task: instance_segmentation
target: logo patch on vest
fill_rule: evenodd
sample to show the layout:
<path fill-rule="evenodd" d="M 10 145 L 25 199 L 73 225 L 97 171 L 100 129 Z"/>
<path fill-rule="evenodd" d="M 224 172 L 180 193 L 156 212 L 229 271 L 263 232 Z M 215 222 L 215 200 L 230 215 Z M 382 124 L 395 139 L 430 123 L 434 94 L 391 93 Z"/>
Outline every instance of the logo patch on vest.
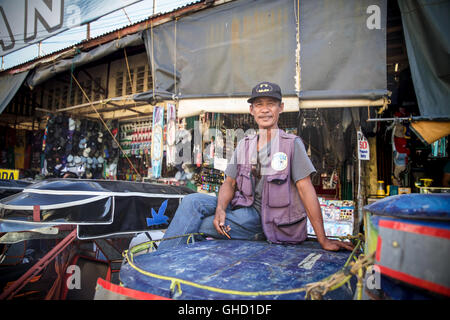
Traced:
<path fill-rule="evenodd" d="M 271 165 L 272 169 L 276 170 L 277 171 L 281 171 L 287 168 L 288 162 L 287 156 L 285 153 L 281 152 L 278 152 L 274 154 L 272 158 Z"/>

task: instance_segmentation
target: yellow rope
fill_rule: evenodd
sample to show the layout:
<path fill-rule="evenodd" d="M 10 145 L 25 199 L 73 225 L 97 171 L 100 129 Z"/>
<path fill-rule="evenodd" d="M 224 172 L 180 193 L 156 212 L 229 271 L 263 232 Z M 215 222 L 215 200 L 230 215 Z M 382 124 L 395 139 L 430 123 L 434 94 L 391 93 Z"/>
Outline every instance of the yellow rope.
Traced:
<path fill-rule="evenodd" d="M 313 283 L 307 285 L 307 291 L 306 296 L 312 299 L 320 299 L 327 293 L 331 291 L 335 290 L 343 285 L 349 281 L 354 274 L 358 278 L 357 292 L 357 299 L 361 299 L 362 295 L 362 291 L 363 285 L 362 283 L 364 271 L 368 267 L 373 264 L 373 255 L 365 256 L 362 254 L 358 257 L 357 261 L 353 261 L 348 265 L 352 266 L 346 275 L 345 269 L 338 272 L 332 275 L 332 278 L 327 281 L 321 281 Z"/>
<path fill-rule="evenodd" d="M 179 282 L 174 280 L 174 281 L 171 282 L 170 291 L 171 289 L 172 294 L 174 293 L 175 289 L 176 288 L 178 292 L 176 293 L 179 295 L 183 294 L 182 293 L 181 287 Z"/>
<path fill-rule="evenodd" d="M 132 93 L 134 93 L 133 84 L 133 80 L 131 76 L 131 73 L 129 65 L 126 51 L 126 47 L 124 47 L 124 55 L 127 69 L 129 81 L 132 91 Z"/>
<path fill-rule="evenodd" d="M 80 84 L 72 73 L 71 75 L 73 79 L 76 83 L 80 89 L 87 100 L 90 104 L 90 105 L 94 110 L 98 116 L 100 120 L 109 133 L 120 150 L 124 155 L 128 161 L 133 170 L 135 171 L 139 178 L 141 178 L 141 176 L 135 168 L 126 154 L 121 147 L 119 143 L 116 139 L 103 119 L 93 104 Z"/>

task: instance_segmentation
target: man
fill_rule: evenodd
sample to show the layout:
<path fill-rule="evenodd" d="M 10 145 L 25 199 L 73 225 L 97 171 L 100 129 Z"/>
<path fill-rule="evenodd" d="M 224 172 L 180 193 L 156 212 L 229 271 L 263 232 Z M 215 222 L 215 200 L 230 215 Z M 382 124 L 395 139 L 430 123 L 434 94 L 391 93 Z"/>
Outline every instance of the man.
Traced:
<path fill-rule="evenodd" d="M 260 240 L 265 239 L 273 243 L 290 244 L 298 244 L 306 239 L 306 217 L 307 215 L 323 249 L 335 251 L 342 249 L 352 250 L 352 244 L 328 239 L 325 234 L 320 206 L 309 175 L 316 171 L 306 153 L 303 143 L 297 136 L 288 134 L 278 128 L 278 118 L 284 107 L 280 86 L 269 82 L 262 82 L 253 88 L 251 97 L 248 101 L 250 105 L 250 111 L 258 126 L 258 134 L 246 137 L 240 141 L 230 162 L 225 171 L 226 177 L 217 197 L 201 194 L 192 194 L 185 197 L 181 203 L 166 233 L 164 238 L 198 232 L 217 238 L 228 239 Z M 182 237 L 161 242 L 159 249 L 164 249 L 186 243 L 186 238 Z"/>

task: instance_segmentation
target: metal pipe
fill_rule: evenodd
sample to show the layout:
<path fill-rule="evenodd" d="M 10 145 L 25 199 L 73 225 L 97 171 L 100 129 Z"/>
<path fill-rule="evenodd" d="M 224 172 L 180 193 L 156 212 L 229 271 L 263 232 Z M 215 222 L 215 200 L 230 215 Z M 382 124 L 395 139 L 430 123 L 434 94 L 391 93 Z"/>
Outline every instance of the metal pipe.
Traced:
<path fill-rule="evenodd" d="M 77 230 L 76 228 L 59 243 L 43 257 L 32 267 L 0 295 L 0 300 L 12 299 L 16 293 L 22 289 L 32 278 L 42 270 L 61 252 L 73 241 L 77 238 Z"/>
<path fill-rule="evenodd" d="M 377 106 L 382 106 L 386 104 L 387 100 L 386 98 L 381 98 L 376 100 L 362 99 L 328 99 L 306 100 L 300 100 L 299 105 L 300 109 L 305 108 L 323 108 L 346 107 L 354 107 Z"/>
<path fill-rule="evenodd" d="M 368 122 L 374 122 L 391 121 L 411 121 L 414 119 L 411 117 L 396 117 L 392 118 L 373 118 L 365 120 Z"/>

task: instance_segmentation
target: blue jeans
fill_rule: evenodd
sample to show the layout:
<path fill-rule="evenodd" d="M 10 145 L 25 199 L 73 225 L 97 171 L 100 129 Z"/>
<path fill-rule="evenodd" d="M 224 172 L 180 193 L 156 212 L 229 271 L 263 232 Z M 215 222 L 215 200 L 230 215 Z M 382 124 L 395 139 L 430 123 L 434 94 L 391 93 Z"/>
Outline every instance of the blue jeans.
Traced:
<path fill-rule="evenodd" d="M 199 232 L 211 237 L 221 239 L 229 239 L 218 233 L 214 227 L 213 223 L 217 202 L 217 197 L 199 193 L 194 193 L 184 197 L 173 218 L 165 234 L 163 239 L 186 234 Z M 252 207 L 246 207 L 233 210 L 229 205 L 226 210 L 226 218 L 225 225 L 230 225 L 231 230 L 228 233 L 232 239 L 247 240 L 261 240 L 265 238 L 262 229 L 260 216 L 257 210 Z M 174 239 L 161 241 L 157 249 L 163 249 L 170 248 L 186 244 L 187 236 Z"/>

